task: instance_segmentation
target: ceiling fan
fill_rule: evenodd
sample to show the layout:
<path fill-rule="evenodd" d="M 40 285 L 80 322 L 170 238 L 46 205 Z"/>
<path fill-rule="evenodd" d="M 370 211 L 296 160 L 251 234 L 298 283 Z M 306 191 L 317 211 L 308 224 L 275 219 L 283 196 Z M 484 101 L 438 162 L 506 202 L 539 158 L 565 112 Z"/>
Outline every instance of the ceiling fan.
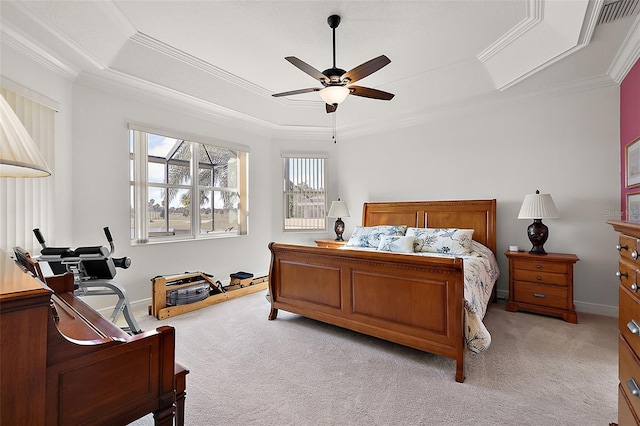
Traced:
<path fill-rule="evenodd" d="M 351 95 L 382 100 L 392 100 L 394 94 L 375 89 L 352 85 L 351 84 L 379 70 L 391 62 L 385 55 L 374 58 L 348 71 L 336 67 L 335 30 L 340 23 L 341 18 L 337 15 L 330 15 L 327 20 L 329 26 L 333 31 L 333 67 L 321 72 L 303 61 L 293 56 L 285 57 L 286 60 L 321 83 L 323 87 L 301 89 L 273 94 L 274 97 L 279 97 L 314 92 L 319 92 L 326 105 L 326 113 L 335 113 L 338 105 L 345 100 L 347 96 Z"/>

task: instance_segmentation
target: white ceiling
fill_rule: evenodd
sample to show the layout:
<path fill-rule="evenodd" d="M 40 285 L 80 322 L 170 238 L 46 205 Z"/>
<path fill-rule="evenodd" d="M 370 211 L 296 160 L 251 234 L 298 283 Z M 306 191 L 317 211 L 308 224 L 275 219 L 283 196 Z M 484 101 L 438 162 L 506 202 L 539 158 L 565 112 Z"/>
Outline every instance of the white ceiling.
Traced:
<path fill-rule="evenodd" d="M 71 79 L 87 82 L 106 81 L 162 94 L 228 116 L 272 128 L 325 128 L 332 125 L 332 116 L 327 114 L 317 93 L 278 98 L 271 97 L 272 93 L 318 86 L 314 79 L 284 60 L 284 56 L 295 56 L 321 71 L 332 66 L 332 33 L 326 21 L 330 14 L 340 14 L 342 21 L 336 32 L 337 66 L 347 70 L 384 53 L 392 63 L 356 84 L 395 93 L 392 101 L 381 101 L 350 96 L 338 109 L 336 117 L 339 128 L 350 130 L 396 125 L 441 112 L 513 98 L 617 83 L 639 56 L 638 11 L 609 23 L 595 25 L 604 1 L 570 0 L 324 1 L 2 1 L 0 5 L 2 42 L 26 53 Z"/>

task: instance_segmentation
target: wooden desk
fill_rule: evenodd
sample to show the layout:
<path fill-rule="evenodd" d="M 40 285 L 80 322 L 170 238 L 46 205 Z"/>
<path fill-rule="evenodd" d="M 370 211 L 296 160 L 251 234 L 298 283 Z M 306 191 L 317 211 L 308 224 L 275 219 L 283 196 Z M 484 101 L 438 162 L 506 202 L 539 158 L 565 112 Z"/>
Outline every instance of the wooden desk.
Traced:
<path fill-rule="evenodd" d="M 100 424 L 127 424 L 152 412 L 156 425 L 169 426 L 173 424 L 176 408 L 176 388 L 181 399 L 177 403 L 181 408 L 179 419 L 183 416 L 185 377 L 189 371 L 180 366 L 175 367 L 175 330 L 166 326 L 131 337 L 72 294 L 74 278 L 70 274 L 62 277 L 63 282 L 55 287 L 61 292 L 55 295 L 49 287 L 25 272 L 5 253 L 0 251 L 0 354 L 2 358 L 0 374 L 0 424 L 15 425 Z"/>

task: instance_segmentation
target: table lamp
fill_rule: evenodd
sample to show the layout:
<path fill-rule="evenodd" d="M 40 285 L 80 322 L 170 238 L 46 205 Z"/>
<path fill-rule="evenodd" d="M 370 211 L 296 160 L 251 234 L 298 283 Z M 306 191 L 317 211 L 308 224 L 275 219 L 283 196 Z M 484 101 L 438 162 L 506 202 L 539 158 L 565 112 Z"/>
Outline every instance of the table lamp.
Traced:
<path fill-rule="evenodd" d="M 548 227 L 542 223 L 542 219 L 559 217 L 556 207 L 550 194 L 541 194 L 538 189 L 535 194 L 530 194 L 526 195 L 519 212 L 518 219 L 534 219 L 533 223 L 527 228 L 528 237 L 533 246 L 529 253 L 534 254 L 539 254 L 543 255 L 547 252 L 542 248 L 548 237 Z"/>
<path fill-rule="evenodd" d="M 0 96 L 0 177 L 18 177 L 22 178 L 43 177 L 52 175 L 45 161 L 36 144 L 16 114 L 3 96 Z"/>
<path fill-rule="evenodd" d="M 336 241 L 344 241 L 342 236 L 344 231 L 345 223 L 340 219 L 343 217 L 349 217 L 349 213 L 346 201 L 341 201 L 338 197 L 338 201 L 332 201 L 329 211 L 327 216 L 331 218 L 337 218 L 336 222 L 335 220 L 334 230 L 336 234 Z"/>

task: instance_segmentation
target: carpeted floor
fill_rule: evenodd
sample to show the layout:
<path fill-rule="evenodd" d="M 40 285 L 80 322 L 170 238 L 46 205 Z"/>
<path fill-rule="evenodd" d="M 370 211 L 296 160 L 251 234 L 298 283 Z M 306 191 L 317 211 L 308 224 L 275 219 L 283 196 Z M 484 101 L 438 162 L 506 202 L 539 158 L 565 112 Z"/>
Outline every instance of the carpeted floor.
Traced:
<path fill-rule="evenodd" d="M 455 366 L 453 361 L 280 311 L 277 321 L 268 321 L 269 304 L 263 291 L 162 321 L 146 315 L 137 319 L 145 331 L 165 323 L 176 327 L 176 359 L 191 370 L 187 378 L 186 425 L 208 425 L 560 425 L 565 426 L 606 425 L 617 419 L 617 319 L 579 313 L 577 326 L 555 318 L 532 314 L 505 312 L 503 303 L 491 305 L 484 322 L 492 335 L 492 345 L 484 354 L 466 354 L 466 382 L 461 384 L 454 381 Z M 154 424 L 148 415 L 133 424 L 139 426 Z"/>

